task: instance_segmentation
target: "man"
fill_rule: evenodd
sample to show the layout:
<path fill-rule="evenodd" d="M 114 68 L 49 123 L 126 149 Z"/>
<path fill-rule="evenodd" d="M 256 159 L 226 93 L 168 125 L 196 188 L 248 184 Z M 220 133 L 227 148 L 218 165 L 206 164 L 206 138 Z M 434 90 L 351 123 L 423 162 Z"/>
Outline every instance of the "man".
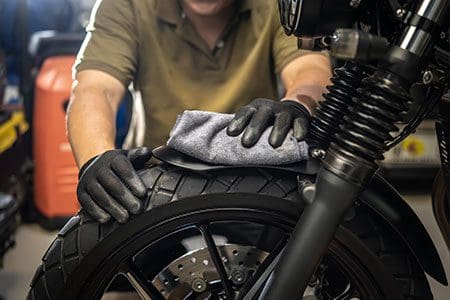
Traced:
<path fill-rule="evenodd" d="M 126 151 L 114 149 L 115 115 L 125 90 L 131 82 L 142 95 L 146 116 L 146 131 L 145 146 L 152 147 L 164 144 L 177 115 L 187 109 L 195 109 L 222 112 L 232 112 L 256 98 L 278 99 L 277 74 L 281 77 L 286 93 L 283 102 L 258 99 L 241 109 L 228 128 L 229 135 L 238 135 L 245 130 L 242 140 L 243 145 L 249 147 L 255 144 L 267 126 L 275 125 L 269 141 L 275 147 L 280 145 L 291 127 L 298 138 L 305 135 L 308 118 L 313 112 L 330 78 L 330 65 L 327 57 L 321 54 L 303 53 L 297 50 L 296 39 L 285 37 L 279 21 L 275 0 L 99 0 L 95 6 L 87 36 L 78 58 L 73 91 L 68 117 L 68 133 L 77 163 L 81 166 L 78 196 L 80 202 L 87 212 L 100 222 L 106 222 L 112 217 L 120 222 L 127 222 L 130 213 L 137 214 L 143 209 L 141 201 L 147 190 L 133 168 L 149 158 L 151 154 L 148 149 L 142 148 Z"/>

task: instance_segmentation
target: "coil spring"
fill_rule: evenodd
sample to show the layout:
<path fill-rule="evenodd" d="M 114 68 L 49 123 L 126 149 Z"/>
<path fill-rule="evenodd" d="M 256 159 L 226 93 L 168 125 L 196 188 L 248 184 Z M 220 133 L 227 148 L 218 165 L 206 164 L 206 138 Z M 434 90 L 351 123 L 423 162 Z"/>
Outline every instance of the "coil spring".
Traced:
<path fill-rule="evenodd" d="M 367 77 L 373 73 L 370 67 L 357 64 L 349 61 L 342 67 L 334 70 L 335 76 L 331 80 L 333 84 L 327 87 L 329 93 L 324 95 L 325 100 L 320 103 L 320 106 L 312 120 L 306 140 L 312 148 L 317 148 L 326 149 L 330 143 L 334 134 L 342 122 L 342 116 L 348 113 L 348 109 L 353 105 L 352 99 L 358 95 L 357 89 L 362 86 L 362 79 Z"/>
<path fill-rule="evenodd" d="M 407 105 L 410 101 L 409 95 L 399 82 L 396 81 L 396 76 L 390 73 L 380 71 L 370 77 L 363 80 L 363 87 L 359 90 L 360 94 L 355 104 L 349 110 L 348 115 L 344 117 L 344 122 L 336 134 L 335 140 L 330 147 L 334 151 L 345 152 L 345 155 L 354 155 L 371 161 L 384 159 L 383 154 L 388 148 L 386 143 L 394 139 L 389 132 L 397 132 L 400 130 L 394 124 L 401 119 L 401 114 L 407 111 Z"/>

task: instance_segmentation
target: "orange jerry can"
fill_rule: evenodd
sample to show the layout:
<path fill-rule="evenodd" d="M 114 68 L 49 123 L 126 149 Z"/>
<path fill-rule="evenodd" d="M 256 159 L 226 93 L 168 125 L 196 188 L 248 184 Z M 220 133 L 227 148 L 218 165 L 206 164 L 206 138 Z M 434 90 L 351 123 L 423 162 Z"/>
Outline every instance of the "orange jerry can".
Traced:
<path fill-rule="evenodd" d="M 72 66 L 75 61 L 75 56 L 59 56 L 46 59 L 38 73 L 35 84 L 35 94 L 33 126 L 33 148 L 35 164 L 34 181 L 34 201 L 39 212 L 48 219 L 64 218 L 76 214 L 79 209 L 76 193 L 76 188 L 78 180 L 78 171 L 66 133 L 65 119 L 67 106 L 70 95 L 72 83 Z"/>

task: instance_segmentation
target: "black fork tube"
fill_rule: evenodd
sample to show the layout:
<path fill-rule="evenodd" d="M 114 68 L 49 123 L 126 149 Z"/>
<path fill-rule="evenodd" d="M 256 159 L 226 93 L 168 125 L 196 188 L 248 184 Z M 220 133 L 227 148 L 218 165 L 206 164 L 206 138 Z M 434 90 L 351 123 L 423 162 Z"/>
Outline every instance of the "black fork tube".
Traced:
<path fill-rule="evenodd" d="M 311 277 L 320 261 L 346 213 L 358 196 L 362 189 L 362 185 L 347 180 L 322 167 L 318 174 L 316 185 L 316 190 L 313 202 L 305 210 L 295 228 L 291 239 L 286 247 L 285 252 L 280 261 L 269 278 L 261 294 L 259 299 L 269 300 L 292 299 L 301 299 Z"/>

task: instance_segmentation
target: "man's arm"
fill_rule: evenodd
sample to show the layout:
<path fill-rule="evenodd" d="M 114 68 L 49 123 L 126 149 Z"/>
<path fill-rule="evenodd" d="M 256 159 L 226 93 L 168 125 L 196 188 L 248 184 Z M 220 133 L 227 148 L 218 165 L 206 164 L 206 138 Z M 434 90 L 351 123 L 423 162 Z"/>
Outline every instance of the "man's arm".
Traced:
<path fill-rule="evenodd" d="M 281 72 L 281 78 L 286 89 L 286 93 L 283 100 L 296 100 L 305 106 L 311 115 L 313 115 L 318 105 L 318 101 L 322 99 L 322 94 L 326 92 L 326 86 L 330 84 L 331 72 L 331 64 L 328 57 L 320 53 L 310 53 L 297 58 L 288 64 Z"/>
<path fill-rule="evenodd" d="M 139 148 L 128 151 L 115 149 L 114 143 L 116 130 L 115 121 L 118 108 L 125 91 L 124 85 L 117 79 L 103 71 L 93 70 L 85 70 L 77 73 L 68 113 L 67 123 L 69 138 L 77 163 L 80 169 L 77 191 L 78 200 L 86 212 L 99 222 L 105 223 L 112 217 L 122 223 L 127 221 L 130 213 L 135 214 L 139 213 L 143 208 L 142 201 L 146 195 L 146 189 L 145 185 L 137 173 L 135 169 L 141 167 L 151 156 L 151 150 L 144 148 Z"/>
<path fill-rule="evenodd" d="M 87 35 L 79 52 L 74 68 L 76 72 L 76 76 L 73 89 L 71 105 L 68 116 L 68 129 L 69 137 L 77 162 L 80 167 L 92 157 L 108 150 L 114 149 L 115 131 L 115 117 L 119 104 L 123 97 L 126 87 L 133 81 L 137 63 L 138 35 L 135 11 L 132 1 L 103 0 L 96 3 L 89 23 L 87 27 Z"/>
<path fill-rule="evenodd" d="M 103 0 L 96 3 L 91 20 L 87 29 L 88 33 L 78 55 L 75 67 L 76 73 L 67 121 L 68 135 L 77 163 L 80 168 L 77 190 L 78 199 L 85 212 L 96 220 L 106 223 L 111 217 L 120 222 L 126 222 L 131 214 L 138 214 L 142 209 L 147 190 L 136 170 L 142 167 L 151 157 L 151 151 L 146 148 L 138 148 L 130 150 L 115 149 L 116 121 L 117 110 L 127 87 L 134 77 L 138 58 L 138 36 L 135 11 L 132 1 Z"/>
<path fill-rule="evenodd" d="M 112 76 L 104 72 L 95 70 L 85 70 L 77 73 L 76 78 L 74 82 L 72 94 L 67 117 L 67 125 L 69 140 L 73 150 L 76 161 L 79 167 L 83 166 L 89 159 L 104 152 L 115 148 L 114 144 L 116 132 L 115 118 L 121 100 L 125 92 L 125 88 L 121 82 Z"/>
<path fill-rule="evenodd" d="M 273 126 L 269 138 L 269 144 L 275 148 L 281 146 L 292 128 L 294 138 L 301 140 L 305 138 L 310 120 L 326 87 L 330 83 L 331 71 L 329 59 L 322 53 L 315 53 L 298 50 L 297 45 L 297 39 L 292 36 L 286 36 L 279 19 L 278 9 L 275 4 L 271 9 L 272 15 L 270 23 L 272 30 L 272 42 L 271 57 L 274 63 L 274 72 L 280 74 L 287 93 L 281 101 L 274 101 L 267 99 L 256 99 L 238 111 L 228 126 L 227 133 L 231 136 L 237 136 L 243 133 L 241 140 L 243 147 L 251 147 L 256 144 L 262 135 L 269 126 Z"/>

